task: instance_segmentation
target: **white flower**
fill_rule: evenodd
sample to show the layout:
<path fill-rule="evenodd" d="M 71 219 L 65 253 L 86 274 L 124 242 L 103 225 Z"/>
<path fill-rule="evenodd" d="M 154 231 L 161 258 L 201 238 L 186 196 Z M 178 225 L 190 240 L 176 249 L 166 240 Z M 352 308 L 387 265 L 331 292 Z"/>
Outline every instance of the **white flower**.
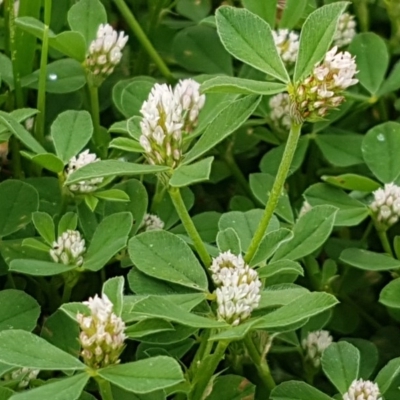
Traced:
<path fill-rule="evenodd" d="M 307 336 L 302 342 L 302 346 L 305 351 L 305 355 L 307 360 L 309 360 L 317 369 L 320 365 L 322 355 L 325 349 L 332 343 L 333 339 L 329 332 L 324 330 L 319 330 L 321 331 L 310 332 Z"/>
<path fill-rule="evenodd" d="M 67 171 L 66 173 L 67 177 L 80 168 L 84 166 L 95 162 L 100 161 L 95 154 L 89 153 L 89 150 L 85 150 L 76 157 L 71 158 L 67 167 Z M 69 185 L 69 189 L 73 192 L 83 193 L 87 193 L 95 191 L 100 183 L 103 181 L 103 178 L 94 178 L 89 180 L 83 181 Z"/>
<path fill-rule="evenodd" d="M 259 304 L 261 283 L 255 270 L 246 265 L 241 255 L 237 256 L 228 251 L 220 254 L 217 258 L 214 258 L 210 268 L 213 273 L 212 277 L 215 283 L 218 287 L 216 290 L 216 295 L 218 307 L 217 313 L 220 318 L 233 325 L 237 325 L 244 320 L 250 317 L 251 313 Z"/>
<path fill-rule="evenodd" d="M 75 230 L 68 230 L 58 237 L 57 241 L 53 242 L 53 246 L 49 253 L 52 259 L 57 263 L 61 263 L 65 265 L 72 265 L 81 266 L 83 263 L 83 255 L 86 250 L 85 245 L 85 240 L 81 236 L 80 232 Z"/>
<path fill-rule="evenodd" d="M 109 365 L 116 364 L 120 362 L 119 358 L 124 348 L 124 341 L 127 337 L 124 333 L 125 325 L 121 318 L 116 315 L 113 311 L 113 304 L 104 293 L 101 298 L 97 295 L 82 303 L 90 308 L 91 316 L 86 316 L 80 313 L 77 314 L 77 320 L 80 326 L 81 330 L 79 338 L 82 348 L 81 354 L 86 364 L 92 368 L 96 369 L 105 367 Z"/>
<path fill-rule="evenodd" d="M 25 388 L 30 385 L 30 381 L 31 381 L 37 378 L 37 377 L 40 372 L 40 370 L 29 369 L 29 368 L 24 367 L 15 370 L 10 373 L 5 375 L 3 379 L 7 381 L 10 380 L 19 381 L 18 386 L 20 389 Z"/>
<path fill-rule="evenodd" d="M 381 188 L 373 192 L 374 196 L 374 199 L 369 206 L 376 216 L 378 222 L 384 225 L 388 228 L 394 224 L 399 220 L 400 214 L 400 187 L 393 183 L 384 184 L 384 188 Z"/>
<path fill-rule="evenodd" d="M 338 26 L 333 39 L 333 44 L 339 47 L 343 47 L 349 44 L 352 40 L 356 34 L 356 24 L 354 16 L 346 12 L 347 13 L 343 13 L 339 19 Z"/>
<path fill-rule="evenodd" d="M 312 209 L 312 206 L 306 201 L 304 201 L 301 208 L 299 212 L 299 217 L 303 216 L 304 215 Z"/>
<path fill-rule="evenodd" d="M 101 83 L 106 77 L 112 73 L 115 67 L 120 61 L 122 57 L 122 51 L 128 40 L 128 36 L 124 36 L 124 32 L 118 32 L 112 28 L 112 26 L 108 24 L 101 24 L 98 29 L 96 37 L 90 44 L 89 49 L 85 63 L 86 68 L 99 80 L 98 83 Z"/>
<path fill-rule="evenodd" d="M 162 230 L 163 229 L 165 224 L 164 223 L 157 215 L 146 213 L 139 229 L 143 229 L 145 231 Z"/>
<path fill-rule="evenodd" d="M 379 389 L 378 385 L 376 383 L 366 380 L 361 379 L 359 380 L 354 380 L 351 385 L 347 392 L 343 396 L 343 400 L 382 400 Z"/>
<path fill-rule="evenodd" d="M 181 160 L 183 148 L 183 134 L 189 133 L 197 123 L 198 116 L 201 109 L 204 105 L 205 99 L 204 95 L 200 95 L 199 87 L 201 85 L 190 79 L 179 82 L 175 89 L 165 84 L 155 84 L 150 93 L 148 99 L 144 102 L 140 111 L 143 117 L 140 123 L 142 134 L 139 141 L 145 152 L 149 163 L 153 164 L 169 166 L 173 168 L 177 166 Z"/>
<path fill-rule="evenodd" d="M 285 29 L 279 29 L 272 32 L 275 44 L 279 54 L 285 63 L 292 64 L 296 61 L 299 49 L 299 36 L 296 32 Z"/>
<path fill-rule="evenodd" d="M 271 110 L 270 117 L 275 126 L 285 130 L 290 129 L 291 125 L 290 108 L 290 99 L 289 94 L 285 93 L 280 93 L 270 98 L 269 105 Z"/>

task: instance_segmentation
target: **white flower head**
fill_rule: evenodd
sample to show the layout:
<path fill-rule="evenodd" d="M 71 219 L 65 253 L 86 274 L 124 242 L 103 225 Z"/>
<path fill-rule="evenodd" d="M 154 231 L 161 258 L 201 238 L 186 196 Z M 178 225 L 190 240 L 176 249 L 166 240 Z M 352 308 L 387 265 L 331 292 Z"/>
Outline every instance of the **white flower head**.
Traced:
<path fill-rule="evenodd" d="M 346 12 L 341 15 L 339 19 L 338 26 L 333 39 L 333 44 L 338 47 L 342 47 L 346 46 L 351 43 L 352 39 L 356 36 L 356 22 L 354 16 Z"/>
<path fill-rule="evenodd" d="M 384 188 L 381 188 L 373 192 L 374 199 L 369 206 L 375 215 L 378 222 L 388 228 L 394 224 L 399 220 L 400 214 L 400 187 L 393 183 L 384 184 Z"/>
<path fill-rule="evenodd" d="M 299 49 L 299 34 L 293 31 L 289 31 L 288 29 L 279 29 L 272 32 L 276 48 L 277 48 L 278 52 L 282 59 L 286 64 L 292 64 L 296 61 Z"/>
<path fill-rule="evenodd" d="M 212 278 L 217 286 L 216 293 L 218 308 L 218 317 L 233 325 L 237 325 L 244 320 L 250 317 L 252 311 L 259 306 L 261 282 L 256 271 L 248 266 L 244 261 L 241 255 L 237 256 L 228 251 L 214 258 L 210 269 L 213 273 Z"/>
<path fill-rule="evenodd" d="M 280 93 L 270 98 L 269 105 L 271 110 L 270 117 L 274 125 L 279 128 L 285 130 L 289 130 L 291 126 L 290 107 L 290 99 L 289 94 L 285 93 Z"/>
<path fill-rule="evenodd" d="M 143 231 L 147 231 L 162 230 L 164 229 L 164 223 L 157 215 L 146 213 L 140 227 Z"/>
<path fill-rule="evenodd" d="M 354 380 L 351 385 L 347 392 L 343 396 L 343 400 L 382 400 L 382 399 L 378 385 L 376 383 L 366 380 L 360 379 L 358 380 Z"/>
<path fill-rule="evenodd" d="M 83 263 L 83 254 L 86 252 L 85 241 L 81 236 L 80 232 L 75 230 L 68 230 L 62 234 L 57 239 L 53 244 L 52 248 L 49 253 L 51 257 L 56 263 L 60 263 L 66 265 L 72 265 L 81 266 Z"/>
<path fill-rule="evenodd" d="M 95 83 L 99 84 L 109 75 L 113 72 L 115 67 L 120 61 L 122 57 L 122 51 L 128 41 L 128 37 L 122 32 L 117 32 L 110 24 L 102 24 L 98 27 L 96 38 L 90 44 L 88 53 L 86 58 L 85 65 L 86 69 L 93 75 Z"/>
<path fill-rule="evenodd" d="M 101 298 L 97 295 L 82 303 L 89 308 L 91 315 L 87 316 L 80 313 L 77 314 L 77 320 L 80 326 L 81 330 L 79 338 L 82 349 L 81 354 L 85 363 L 93 369 L 103 368 L 109 365 L 117 364 L 120 362 L 119 358 L 125 346 L 123 341 L 127 338 L 124 333 L 125 325 L 121 318 L 116 315 L 113 311 L 113 304 L 104 293 Z"/>
<path fill-rule="evenodd" d="M 76 157 L 75 155 L 69 162 L 66 173 L 67 177 L 80 168 L 86 165 L 96 162 L 100 161 L 95 154 L 89 153 L 89 150 L 85 150 Z M 81 193 L 89 193 L 95 191 L 98 187 L 99 184 L 103 182 L 103 178 L 92 178 L 94 179 L 87 180 L 72 184 L 68 186 L 72 192 Z"/>
<path fill-rule="evenodd" d="M 22 389 L 28 387 L 31 381 L 37 378 L 37 377 L 40 372 L 40 370 L 31 369 L 29 368 L 24 367 L 15 370 L 10 373 L 5 375 L 3 378 L 4 380 L 9 381 L 7 380 L 19 381 L 18 385 L 19 386 L 17 387 Z"/>
<path fill-rule="evenodd" d="M 302 346 L 305 351 L 305 355 L 306 359 L 310 361 L 316 369 L 320 366 L 321 360 L 322 355 L 325 349 L 332 343 L 333 339 L 329 332 L 324 330 L 319 330 L 321 331 L 310 332 L 307 336 L 302 342 Z"/>

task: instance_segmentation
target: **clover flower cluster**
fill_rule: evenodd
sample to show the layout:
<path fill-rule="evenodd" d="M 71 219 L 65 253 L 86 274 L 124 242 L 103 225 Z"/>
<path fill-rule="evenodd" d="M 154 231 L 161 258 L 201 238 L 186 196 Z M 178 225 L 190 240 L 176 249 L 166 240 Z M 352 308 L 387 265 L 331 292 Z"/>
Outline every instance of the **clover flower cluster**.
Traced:
<path fill-rule="evenodd" d="M 61 235 L 57 239 L 53 244 L 52 248 L 49 253 L 52 259 L 57 263 L 61 263 L 65 265 L 72 265 L 81 266 L 83 263 L 83 254 L 86 252 L 85 241 L 81 236 L 80 232 L 75 230 L 68 230 Z"/>
<path fill-rule="evenodd" d="M 321 360 L 322 355 L 325 349 L 332 343 L 333 339 L 329 332 L 324 330 L 319 330 L 321 331 L 310 332 L 307 336 L 302 342 L 302 346 L 305 351 L 305 355 L 306 359 L 310 361 L 316 369 L 320 366 Z"/>
<path fill-rule="evenodd" d="M 270 110 L 270 117 L 273 124 L 278 128 L 286 130 L 289 130 L 291 126 L 290 107 L 290 96 L 286 93 L 280 93 L 270 98 L 269 102 Z"/>
<path fill-rule="evenodd" d="M 161 230 L 163 229 L 165 224 L 164 223 L 157 215 L 146 213 L 140 227 L 143 231 L 148 231 Z"/>
<path fill-rule="evenodd" d="M 354 16 L 347 12 L 343 13 L 339 19 L 338 26 L 333 39 L 333 44 L 338 47 L 343 47 L 349 44 L 356 35 L 356 24 Z"/>
<path fill-rule="evenodd" d="M 104 293 L 102 297 L 96 296 L 82 303 L 90 308 L 91 316 L 86 316 L 80 313 L 77 314 L 77 320 L 80 326 L 81 330 L 79 338 L 82 349 L 81 355 L 86 365 L 92 368 L 97 369 L 105 367 L 109 365 L 117 364 L 121 361 L 119 358 L 125 346 L 123 341 L 127 338 L 124 333 L 125 325 L 121 318 L 116 315 L 113 311 L 113 304 Z"/>
<path fill-rule="evenodd" d="M 259 306 L 261 282 L 256 271 L 248 266 L 244 261 L 241 255 L 237 256 L 228 251 L 214 258 L 210 269 L 212 272 L 212 279 L 217 286 L 216 293 L 218 308 L 218 317 L 235 326 L 239 324 L 244 320 L 250 317 L 252 311 Z"/>
<path fill-rule="evenodd" d="M 88 52 L 86 57 L 85 64 L 86 69 L 94 76 L 94 83 L 98 85 L 113 72 L 115 67 L 120 61 L 122 57 L 122 51 L 128 40 L 128 36 L 125 36 L 123 31 L 118 33 L 108 24 L 100 24 L 99 29 L 98 27 L 96 38 L 90 44 Z"/>
<path fill-rule="evenodd" d="M 11 380 L 18 381 L 19 381 L 18 385 L 19 386 L 17 387 L 22 389 L 28 387 L 31 381 L 37 378 L 37 377 L 40 372 L 40 370 L 32 369 L 25 367 L 14 370 L 10 373 L 5 375 L 3 379 L 7 381 Z"/>
<path fill-rule="evenodd" d="M 357 72 L 357 68 L 355 58 L 348 52 L 337 52 L 336 46 L 327 52 L 323 61 L 316 64 L 311 75 L 302 82 L 290 88 L 291 106 L 292 117 L 299 122 L 306 120 L 311 121 L 317 121 L 323 119 L 327 114 L 330 109 L 336 108 L 345 101 L 343 94 L 344 90 L 358 82 L 354 77 Z"/>
<path fill-rule="evenodd" d="M 143 117 L 140 124 L 142 134 L 140 138 L 140 143 L 144 150 L 149 163 L 157 165 L 163 165 L 175 168 L 179 163 L 182 157 L 183 147 L 183 135 L 191 132 L 197 123 L 199 112 L 203 108 L 205 101 L 205 96 L 200 94 L 200 85 L 192 79 L 181 80 L 174 89 L 166 84 L 155 84 L 151 91 L 147 100 L 143 104 L 141 110 Z"/>
<path fill-rule="evenodd" d="M 66 173 L 67 177 L 71 175 L 72 173 L 86 165 L 96 162 L 100 161 L 95 154 L 89 153 L 89 150 L 85 150 L 76 157 L 75 155 L 69 162 Z M 95 191 L 98 187 L 99 184 L 103 182 L 103 178 L 93 178 L 93 179 L 78 182 L 78 183 L 71 184 L 67 187 L 73 192 L 80 193 L 89 193 Z"/>
<path fill-rule="evenodd" d="M 347 392 L 343 396 L 343 400 L 382 400 L 382 399 L 378 385 L 376 383 L 366 380 L 361 379 L 359 380 L 354 380 L 351 385 Z"/>
<path fill-rule="evenodd" d="M 299 49 L 299 34 L 293 31 L 286 29 L 279 29 L 272 32 L 276 48 L 283 61 L 287 64 L 294 64 L 297 58 L 298 53 Z"/>
<path fill-rule="evenodd" d="M 369 206 L 374 213 L 376 217 L 377 221 L 388 228 L 394 224 L 399 220 L 400 214 L 400 187 L 393 183 L 384 184 L 384 188 L 381 188 L 373 192 L 374 199 Z"/>

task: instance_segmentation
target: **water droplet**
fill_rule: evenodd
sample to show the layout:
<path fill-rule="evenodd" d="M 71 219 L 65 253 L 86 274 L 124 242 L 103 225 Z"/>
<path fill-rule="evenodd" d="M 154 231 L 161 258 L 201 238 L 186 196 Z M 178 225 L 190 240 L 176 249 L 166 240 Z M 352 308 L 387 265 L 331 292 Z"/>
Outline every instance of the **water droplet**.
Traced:
<path fill-rule="evenodd" d="M 53 81 L 56 80 L 58 79 L 56 78 L 58 78 L 56 74 L 52 73 L 50 74 L 49 74 L 48 78 Z"/>
<path fill-rule="evenodd" d="M 377 137 L 377 140 L 382 142 L 385 141 L 385 138 L 383 134 L 379 134 Z"/>

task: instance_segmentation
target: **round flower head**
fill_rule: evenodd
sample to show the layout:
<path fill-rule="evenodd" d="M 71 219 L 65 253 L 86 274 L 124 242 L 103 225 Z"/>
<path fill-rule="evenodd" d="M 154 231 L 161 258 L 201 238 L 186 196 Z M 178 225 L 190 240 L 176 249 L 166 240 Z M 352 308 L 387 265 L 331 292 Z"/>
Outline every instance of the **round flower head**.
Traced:
<path fill-rule="evenodd" d="M 85 240 L 81 236 L 80 231 L 68 230 L 59 236 L 55 242 L 53 242 L 53 246 L 50 251 L 50 255 L 53 260 L 57 263 L 61 263 L 65 265 L 72 265 L 81 266 L 83 263 L 83 255 L 86 251 L 85 244 Z"/>
<path fill-rule="evenodd" d="M 86 365 L 94 369 L 103 368 L 109 365 L 117 364 L 120 362 L 119 358 L 125 346 L 123 341 L 127 338 L 124 333 L 125 325 L 121 318 L 116 315 L 113 311 L 113 304 L 104 293 L 102 297 L 96 296 L 82 303 L 90 309 L 90 316 L 86 316 L 80 313 L 77 314 L 77 320 L 80 326 L 81 332 L 79 338 L 82 348 L 81 355 Z"/>
<path fill-rule="evenodd" d="M 354 57 L 348 52 L 337 52 L 336 46 L 326 53 L 324 60 L 320 63 L 316 64 L 311 75 L 301 82 L 295 85 L 290 88 L 291 108 L 292 117 L 299 122 L 306 120 L 311 121 L 317 121 L 323 119 L 327 114 L 329 110 L 339 107 L 345 100 L 343 94 L 344 90 L 358 82 L 354 77 L 357 72 L 357 68 Z"/>
<path fill-rule="evenodd" d="M 40 372 L 40 370 L 36 370 L 24 367 L 25 368 L 20 368 L 15 370 L 10 373 L 5 375 L 3 379 L 7 381 L 11 380 L 15 381 L 19 381 L 18 386 L 18 388 L 22 389 L 28 387 L 31 381 L 37 378 L 37 377 Z"/>
<path fill-rule="evenodd" d="M 181 161 L 183 149 L 183 135 L 189 133 L 196 125 L 199 112 L 204 105 L 205 99 L 204 95 L 200 95 L 199 89 L 201 85 L 190 79 L 179 82 L 175 89 L 165 84 L 155 84 L 150 93 L 148 99 L 144 102 L 140 111 L 143 117 L 140 124 L 142 133 L 140 139 L 140 143 L 144 150 L 149 163 L 157 165 L 162 165 L 169 166 L 173 168 L 177 167 Z"/>
<path fill-rule="evenodd" d="M 66 173 L 67 177 L 80 168 L 86 165 L 90 164 L 94 162 L 100 161 L 95 154 L 89 153 L 89 150 L 85 150 L 76 157 L 74 156 L 69 162 Z M 102 184 L 103 178 L 94 178 L 89 180 L 83 181 L 69 185 L 69 189 L 73 192 L 80 193 L 89 193 L 95 191 L 101 182 Z"/>
<path fill-rule="evenodd" d="M 217 286 L 216 293 L 218 308 L 218 317 L 233 325 L 237 325 L 244 320 L 250 317 L 252 311 L 259 306 L 261 282 L 256 271 L 246 265 L 241 255 L 236 256 L 229 251 L 221 254 L 216 258 L 214 258 L 210 268 L 213 273 L 212 278 Z"/>
<path fill-rule="evenodd" d="M 285 29 L 280 29 L 272 32 L 275 44 L 279 54 L 284 62 L 287 64 L 292 64 L 296 61 L 299 49 L 299 36 L 296 32 Z"/>
<path fill-rule="evenodd" d="M 143 231 L 163 230 L 165 224 L 164 223 L 157 215 L 146 213 L 140 227 Z"/>
<path fill-rule="evenodd" d="M 320 366 L 321 360 L 322 355 L 325 349 L 332 343 L 333 339 L 329 332 L 324 330 L 319 330 L 321 331 L 310 332 L 307 336 L 302 342 L 302 346 L 305 352 L 306 359 L 310 361 L 316 369 Z"/>
<path fill-rule="evenodd" d="M 338 26 L 333 39 L 333 44 L 338 47 L 343 47 L 348 45 L 356 35 L 356 24 L 354 16 L 346 12 L 347 13 L 343 13 L 339 19 Z"/>
<path fill-rule="evenodd" d="M 361 379 L 359 380 L 354 380 L 351 385 L 347 392 L 343 396 L 343 400 L 382 400 L 382 399 L 378 385 L 376 383 L 366 380 Z"/>
<path fill-rule="evenodd" d="M 122 51 L 128 40 L 128 36 L 125 36 L 123 31 L 118 33 L 108 24 L 102 24 L 98 27 L 96 38 L 90 44 L 88 53 L 85 62 L 85 67 L 91 74 L 93 78 L 93 82 L 98 85 L 113 72 L 115 67 L 120 61 L 122 57 Z"/>
<path fill-rule="evenodd" d="M 269 105 L 271 110 L 270 117 L 274 125 L 278 128 L 285 130 L 289 130 L 291 126 L 290 107 L 290 96 L 286 93 L 280 93 L 270 98 Z"/>
<path fill-rule="evenodd" d="M 381 188 L 373 192 L 374 199 L 369 206 L 373 212 L 376 218 L 376 220 L 386 228 L 388 228 L 394 224 L 399 220 L 400 214 L 400 187 L 393 183 L 384 184 L 384 188 Z"/>

